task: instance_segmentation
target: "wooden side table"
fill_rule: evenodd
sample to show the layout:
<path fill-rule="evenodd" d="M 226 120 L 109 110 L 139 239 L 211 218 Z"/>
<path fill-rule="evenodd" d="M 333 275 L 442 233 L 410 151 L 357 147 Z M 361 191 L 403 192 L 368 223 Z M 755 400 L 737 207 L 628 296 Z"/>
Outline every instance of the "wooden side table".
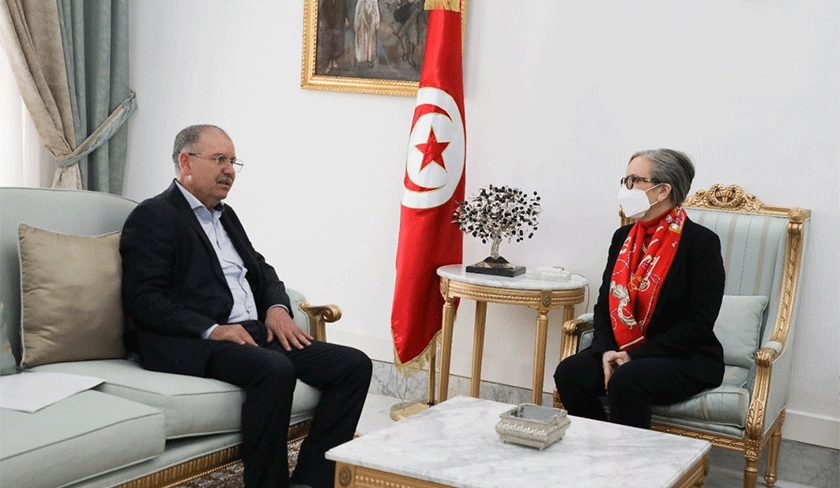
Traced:
<path fill-rule="evenodd" d="M 455 316 L 454 298 L 464 298 L 476 301 L 473 351 L 472 355 L 471 396 L 477 398 L 479 394 L 487 302 L 524 305 L 537 310 L 536 333 L 532 390 L 532 402 L 541 406 L 548 324 L 548 311 L 563 306 L 563 322 L 574 318 L 574 305 L 583 302 L 587 282 L 582 276 L 574 275 L 567 281 L 541 279 L 529 273 L 511 278 L 466 272 L 466 264 L 441 266 L 436 272 L 441 278 L 440 289 L 445 302 L 443 308 L 443 325 L 438 402 L 447 400 L 450 368 L 453 328 Z"/>

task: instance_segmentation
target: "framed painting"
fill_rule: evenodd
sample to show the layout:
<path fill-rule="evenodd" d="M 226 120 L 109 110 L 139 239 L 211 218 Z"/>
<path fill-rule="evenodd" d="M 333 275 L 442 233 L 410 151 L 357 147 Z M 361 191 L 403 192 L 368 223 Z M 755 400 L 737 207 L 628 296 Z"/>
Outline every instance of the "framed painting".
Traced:
<path fill-rule="evenodd" d="M 301 88 L 392 95 L 415 96 L 421 74 L 428 21 L 428 11 L 424 10 L 424 0 L 305 0 Z M 467 0 L 462 0 L 462 40 L 465 30 Z"/>

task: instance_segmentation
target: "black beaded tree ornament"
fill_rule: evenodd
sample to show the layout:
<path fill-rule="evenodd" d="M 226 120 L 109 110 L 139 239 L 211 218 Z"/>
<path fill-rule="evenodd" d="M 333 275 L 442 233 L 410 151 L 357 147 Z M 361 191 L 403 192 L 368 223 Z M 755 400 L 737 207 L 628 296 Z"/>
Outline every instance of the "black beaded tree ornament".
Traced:
<path fill-rule="evenodd" d="M 489 185 L 489 187 L 480 189 L 478 194 L 458 204 L 453 215 L 453 221 L 461 231 L 468 235 L 481 239 L 483 243 L 492 242 L 490 256 L 478 263 L 467 267 L 468 272 L 497 275 L 512 277 L 525 273 L 525 267 L 512 265 L 499 254 L 499 245 L 503 239 L 519 241 L 533 237 L 533 232 L 537 230 L 538 216 L 541 211 L 540 198 L 535 190 L 531 196 L 517 188 Z"/>

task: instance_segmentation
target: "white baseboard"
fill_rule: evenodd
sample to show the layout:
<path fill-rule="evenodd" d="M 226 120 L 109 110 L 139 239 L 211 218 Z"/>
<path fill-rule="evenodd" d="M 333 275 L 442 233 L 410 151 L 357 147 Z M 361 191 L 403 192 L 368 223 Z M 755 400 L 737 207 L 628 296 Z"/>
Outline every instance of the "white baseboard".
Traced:
<path fill-rule="evenodd" d="M 785 420 L 782 430 L 782 438 L 833 449 L 840 449 L 840 418 L 826 416 L 795 410 L 787 409 Z"/>

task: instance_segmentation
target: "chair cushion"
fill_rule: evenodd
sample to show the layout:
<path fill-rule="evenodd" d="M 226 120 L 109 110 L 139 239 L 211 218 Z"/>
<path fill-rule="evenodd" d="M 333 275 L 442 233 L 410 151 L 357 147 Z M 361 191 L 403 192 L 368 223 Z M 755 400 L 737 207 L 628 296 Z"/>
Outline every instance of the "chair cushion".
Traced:
<path fill-rule="evenodd" d="M 121 296 L 121 261 L 118 249 L 120 234 L 115 233 L 97 237 L 76 236 L 52 232 L 23 224 L 18 227 L 20 259 L 22 301 L 23 366 L 28 367 L 55 362 L 94 359 L 120 358 L 125 354 L 122 341 L 123 315 Z"/>
<path fill-rule="evenodd" d="M 153 458 L 165 450 L 164 415 L 157 409 L 121 398 L 94 391 L 84 391 L 32 413 L 0 409 L 0 424 L 2 428 L 0 439 L 0 486 L 38 488 L 54 488 Z"/>
<path fill-rule="evenodd" d="M 714 327 L 715 334 L 723 346 L 725 364 L 749 368 L 754 364 L 754 357 L 759 345 L 763 313 L 769 300 L 767 296 L 738 296 L 728 295 L 723 297 L 721 308 Z"/>
<path fill-rule="evenodd" d="M 68 362 L 39 366 L 33 371 L 55 371 L 99 377 L 106 381 L 97 390 L 141 403 L 161 410 L 165 417 L 166 439 L 172 439 L 194 436 L 239 431 L 241 427 L 241 406 L 245 398 L 244 391 L 233 385 L 214 379 L 148 371 L 143 369 L 136 362 L 121 360 L 111 360 Z M 321 395 L 320 391 L 298 380 L 292 406 L 291 425 L 312 418 Z"/>
<path fill-rule="evenodd" d="M 726 366 L 723 382 L 719 387 L 707 390 L 683 402 L 667 406 L 655 406 L 652 410 L 654 421 L 681 425 L 681 421 L 690 422 L 693 427 L 699 423 L 723 424 L 739 428 L 745 428 L 750 399 L 750 392 L 746 387 L 749 376 L 749 369 L 736 366 Z"/>

